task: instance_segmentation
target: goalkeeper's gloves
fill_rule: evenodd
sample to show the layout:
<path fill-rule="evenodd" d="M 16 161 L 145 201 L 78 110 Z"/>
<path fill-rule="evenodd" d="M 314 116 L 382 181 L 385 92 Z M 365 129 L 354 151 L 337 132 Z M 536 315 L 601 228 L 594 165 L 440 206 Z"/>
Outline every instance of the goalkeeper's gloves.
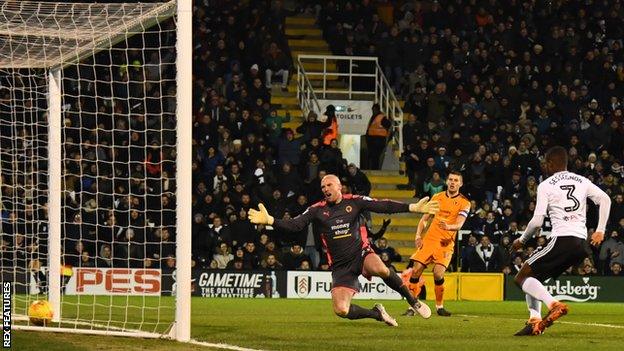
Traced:
<path fill-rule="evenodd" d="M 272 225 L 274 222 L 274 217 L 270 215 L 264 205 L 261 202 L 258 207 L 259 207 L 259 211 L 254 209 L 250 209 L 248 215 L 250 222 L 255 224 Z"/>
<path fill-rule="evenodd" d="M 409 211 L 412 212 L 432 214 L 436 214 L 439 210 L 439 201 L 428 201 L 430 197 L 425 197 L 416 203 L 409 204 Z"/>

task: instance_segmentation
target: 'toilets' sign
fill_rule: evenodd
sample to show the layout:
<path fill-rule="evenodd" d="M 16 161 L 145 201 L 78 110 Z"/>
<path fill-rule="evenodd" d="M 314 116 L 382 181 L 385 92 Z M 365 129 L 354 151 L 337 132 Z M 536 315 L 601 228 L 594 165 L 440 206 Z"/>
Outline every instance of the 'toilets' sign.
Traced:
<path fill-rule="evenodd" d="M 372 111 L 373 101 L 345 100 L 319 100 L 319 104 L 321 108 L 321 114 L 325 113 L 327 105 L 332 105 L 336 108 L 335 112 L 338 124 L 338 131 L 340 135 L 350 134 L 351 135 L 365 135 L 368 127 L 368 124 L 372 116 Z"/>

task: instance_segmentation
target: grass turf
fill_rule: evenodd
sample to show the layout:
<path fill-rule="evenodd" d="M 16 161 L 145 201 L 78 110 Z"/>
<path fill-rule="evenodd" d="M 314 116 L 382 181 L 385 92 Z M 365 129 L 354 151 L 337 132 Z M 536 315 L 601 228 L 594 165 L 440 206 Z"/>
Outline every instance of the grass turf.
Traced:
<path fill-rule="evenodd" d="M 446 302 L 445 307 L 454 314 L 449 318 L 434 316 L 428 320 L 417 317 L 400 317 L 406 306 L 402 301 L 383 301 L 389 313 L 397 318 L 400 327 L 393 328 L 372 320 L 349 321 L 333 316 L 330 300 L 252 299 L 222 299 L 192 298 L 192 337 L 198 340 L 214 343 L 222 343 L 255 349 L 274 350 L 436 350 L 524 350 L 528 348 L 550 350 L 610 350 L 621 349 L 624 344 L 624 305 L 600 303 L 570 304 L 570 314 L 563 318 L 539 337 L 513 337 L 514 333 L 522 327 L 527 316 L 526 307 L 523 302 Z M 82 350 L 195 350 L 201 347 L 168 341 L 36 332 L 13 331 L 13 347 L 17 350 L 61 350 L 65 351 Z M 356 301 L 355 303 L 368 307 L 373 306 L 374 301 Z"/>

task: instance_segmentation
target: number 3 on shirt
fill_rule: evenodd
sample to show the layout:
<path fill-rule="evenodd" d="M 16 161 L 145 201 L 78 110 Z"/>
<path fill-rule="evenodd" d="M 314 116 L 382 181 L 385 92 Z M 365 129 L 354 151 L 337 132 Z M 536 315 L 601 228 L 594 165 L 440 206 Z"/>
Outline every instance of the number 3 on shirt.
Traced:
<path fill-rule="evenodd" d="M 566 207 L 563 209 L 567 212 L 573 212 L 579 209 L 580 205 L 580 204 L 579 200 L 575 197 L 574 197 L 573 193 L 575 190 L 575 186 L 573 185 L 561 185 L 560 188 L 567 191 L 567 199 L 573 201 L 574 205 Z"/>

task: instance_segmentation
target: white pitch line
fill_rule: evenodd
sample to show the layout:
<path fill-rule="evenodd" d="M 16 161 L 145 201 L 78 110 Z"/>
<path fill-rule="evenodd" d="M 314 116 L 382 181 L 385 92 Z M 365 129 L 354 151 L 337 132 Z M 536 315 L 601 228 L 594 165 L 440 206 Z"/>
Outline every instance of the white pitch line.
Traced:
<path fill-rule="evenodd" d="M 576 322 L 562 321 L 558 321 L 555 323 L 567 324 L 571 325 L 592 326 L 609 328 L 620 329 L 624 329 L 624 325 L 618 325 L 599 323 L 586 323 Z M 500 317 L 488 316 L 488 318 L 493 318 L 510 320 L 525 321 L 525 319 L 509 318 Z M 481 318 L 486 316 L 458 314 L 456 315 L 458 316 L 472 318 Z"/>
<path fill-rule="evenodd" d="M 617 325 L 598 323 L 587 323 L 573 322 L 563 321 L 559 321 L 555 323 L 557 323 L 587 326 L 593 326 L 611 328 L 620 329 L 624 329 L 624 325 Z"/>
<path fill-rule="evenodd" d="M 188 342 L 187 343 L 200 346 L 210 347 L 230 350 L 237 351 L 263 351 L 265 350 L 241 347 L 233 345 L 220 343 L 214 343 L 204 342 L 192 339 Z"/>
<path fill-rule="evenodd" d="M 241 347 L 234 345 L 219 343 L 214 343 L 204 342 L 192 339 L 186 343 L 200 346 L 223 349 L 235 351 L 266 351 L 261 349 L 256 349 Z M 77 320 L 70 321 L 61 321 L 64 323 L 72 323 L 78 325 L 86 325 L 101 328 L 109 328 L 102 331 L 106 331 L 117 330 L 130 333 L 133 332 L 142 332 L 139 330 L 126 329 L 109 325 L 100 324 L 85 322 Z M 65 328 L 49 328 L 45 327 L 41 328 L 29 327 L 28 329 L 32 328 L 36 331 L 47 331 L 70 332 L 75 332 L 77 329 Z M 162 336 L 156 333 L 151 333 L 155 336 L 148 336 L 154 338 L 161 338 Z M 87 333 L 93 330 L 78 330 Z M 28 319 L 20 316 L 19 320 Z M 142 337 L 149 337 L 146 335 L 142 335 Z M 170 339 L 164 338 L 164 340 L 172 340 Z"/>

